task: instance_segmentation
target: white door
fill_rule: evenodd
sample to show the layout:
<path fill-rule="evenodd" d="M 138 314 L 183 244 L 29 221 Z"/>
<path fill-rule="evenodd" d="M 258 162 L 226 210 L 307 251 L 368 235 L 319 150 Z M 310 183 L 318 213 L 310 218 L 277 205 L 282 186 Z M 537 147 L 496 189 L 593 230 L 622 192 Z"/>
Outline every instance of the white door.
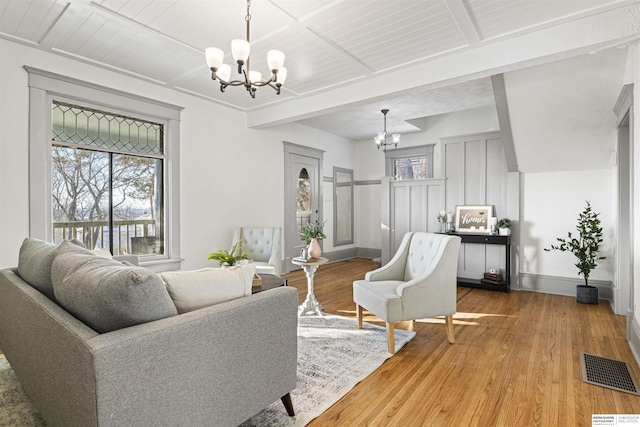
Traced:
<path fill-rule="evenodd" d="M 321 202 L 321 181 L 320 177 L 321 158 L 315 157 L 317 149 L 307 155 L 285 151 L 285 207 L 284 244 L 285 272 L 300 269 L 291 263 L 292 258 L 300 255 L 301 250 L 305 244 L 299 236 L 302 227 L 309 222 L 315 222 L 322 223 Z"/>

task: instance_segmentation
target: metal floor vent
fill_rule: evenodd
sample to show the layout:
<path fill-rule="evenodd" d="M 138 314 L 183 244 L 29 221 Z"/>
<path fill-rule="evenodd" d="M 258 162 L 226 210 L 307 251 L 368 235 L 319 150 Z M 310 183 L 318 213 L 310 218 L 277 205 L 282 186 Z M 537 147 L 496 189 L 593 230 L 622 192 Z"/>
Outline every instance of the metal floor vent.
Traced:
<path fill-rule="evenodd" d="M 639 387 L 634 377 L 631 366 L 626 362 L 597 356 L 582 352 L 580 360 L 582 371 L 582 378 L 584 382 L 640 396 Z"/>

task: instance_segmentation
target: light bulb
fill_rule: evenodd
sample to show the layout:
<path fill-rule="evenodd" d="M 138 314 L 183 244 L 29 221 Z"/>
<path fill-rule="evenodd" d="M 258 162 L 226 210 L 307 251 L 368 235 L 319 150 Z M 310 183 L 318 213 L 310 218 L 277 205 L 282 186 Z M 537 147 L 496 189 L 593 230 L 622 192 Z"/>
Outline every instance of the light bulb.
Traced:
<path fill-rule="evenodd" d="M 220 49 L 212 47 L 207 48 L 205 53 L 206 57 L 207 65 L 208 63 L 209 68 L 213 68 L 218 69 L 223 62 L 224 52 Z"/>
<path fill-rule="evenodd" d="M 249 56 L 250 52 L 250 43 L 245 40 L 240 39 L 232 40 L 232 54 L 236 62 L 240 62 L 245 63 Z"/>
<path fill-rule="evenodd" d="M 249 81 L 253 83 L 262 81 L 262 76 L 260 72 L 256 71 L 250 71 L 249 74 Z"/>
<path fill-rule="evenodd" d="M 216 73 L 219 79 L 224 81 L 225 82 L 229 82 L 230 77 L 231 73 L 231 67 L 227 64 L 221 64 Z"/>
<path fill-rule="evenodd" d="M 276 84 L 281 85 L 283 85 L 287 77 L 287 68 L 285 67 L 281 67 L 277 74 L 277 77 Z"/>
<path fill-rule="evenodd" d="M 269 50 L 267 53 L 267 59 L 269 70 L 273 73 L 280 70 L 283 66 L 285 57 L 284 53 L 278 50 Z"/>

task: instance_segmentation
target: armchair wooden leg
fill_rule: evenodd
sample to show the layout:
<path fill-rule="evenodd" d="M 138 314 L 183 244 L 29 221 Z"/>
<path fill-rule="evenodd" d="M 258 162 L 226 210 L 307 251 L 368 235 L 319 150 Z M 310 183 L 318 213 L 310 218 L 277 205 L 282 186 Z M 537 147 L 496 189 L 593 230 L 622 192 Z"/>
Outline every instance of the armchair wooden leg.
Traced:
<path fill-rule="evenodd" d="M 447 331 L 447 335 L 449 343 L 453 344 L 455 343 L 455 339 L 453 325 L 453 320 L 452 315 L 447 315 L 449 316 L 445 316 L 446 322 Z"/>
<path fill-rule="evenodd" d="M 408 330 L 410 331 L 414 331 L 415 329 L 415 320 L 410 320 L 408 326 Z"/>
<path fill-rule="evenodd" d="M 362 329 L 362 322 L 363 310 L 361 306 L 357 304 L 356 305 L 356 313 L 357 327 L 358 329 Z"/>
<path fill-rule="evenodd" d="M 388 348 L 388 352 L 392 354 L 396 353 L 395 352 L 395 344 L 394 331 L 395 323 L 388 323 L 387 321 L 386 326 L 387 330 Z"/>

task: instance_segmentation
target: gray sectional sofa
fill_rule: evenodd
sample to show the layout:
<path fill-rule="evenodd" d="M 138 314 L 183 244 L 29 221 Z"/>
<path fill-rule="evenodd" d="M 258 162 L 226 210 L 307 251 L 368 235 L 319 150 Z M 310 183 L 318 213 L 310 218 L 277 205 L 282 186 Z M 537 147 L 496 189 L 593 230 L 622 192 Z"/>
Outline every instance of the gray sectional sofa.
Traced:
<path fill-rule="evenodd" d="M 126 266 L 115 260 L 96 261 L 84 253 L 85 260 L 79 260 L 68 250 L 62 263 L 60 248 L 47 248 L 28 238 L 40 250 L 21 250 L 19 268 L 0 270 L 0 346 L 28 395 L 49 426 L 236 426 L 281 398 L 291 416 L 289 392 L 296 388 L 297 344 L 297 291 L 293 288 L 283 287 L 180 314 L 166 304 L 160 290 L 145 287 L 156 280 L 151 272 L 140 267 Z M 57 294 L 63 297 L 64 304 L 39 289 L 47 279 L 47 266 L 63 277 L 65 268 L 87 268 L 87 263 L 93 263 L 89 271 L 98 273 L 98 281 L 109 286 L 95 286 L 93 274 L 86 274 L 87 283 L 103 293 L 115 281 L 133 277 L 130 287 L 150 296 L 154 321 L 130 315 L 129 326 L 111 328 L 103 323 L 98 327 L 112 330 L 99 332 L 87 325 L 96 319 L 78 320 L 104 308 L 99 304 L 87 304 L 86 296 L 75 294 L 73 289 Z M 74 315 L 62 306 L 78 302 L 82 305 Z M 115 309 L 128 303 L 116 304 L 112 301 L 104 305 Z M 111 310 L 107 316 L 118 316 L 117 310 Z"/>

